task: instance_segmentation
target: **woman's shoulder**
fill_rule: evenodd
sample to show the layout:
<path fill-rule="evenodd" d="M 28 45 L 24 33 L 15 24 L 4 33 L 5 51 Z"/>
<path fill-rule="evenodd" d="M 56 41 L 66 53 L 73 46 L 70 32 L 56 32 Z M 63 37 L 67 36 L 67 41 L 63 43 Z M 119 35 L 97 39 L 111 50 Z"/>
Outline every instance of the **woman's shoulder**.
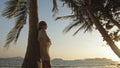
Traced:
<path fill-rule="evenodd" d="M 44 29 L 39 29 L 39 31 L 44 31 Z"/>
<path fill-rule="evenodd" d="M 39 32 L 45 32 L 45 30 L 44 29 L 40 29 Z"/>

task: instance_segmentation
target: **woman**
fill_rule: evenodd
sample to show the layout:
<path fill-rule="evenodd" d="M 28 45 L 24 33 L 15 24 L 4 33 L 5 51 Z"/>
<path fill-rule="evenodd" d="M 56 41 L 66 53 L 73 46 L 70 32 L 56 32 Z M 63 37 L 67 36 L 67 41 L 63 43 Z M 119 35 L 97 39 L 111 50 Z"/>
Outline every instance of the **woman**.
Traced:
<path fill-rule="evenodd" d="M 47 27 L 47 26 L 46 22 L 42 21 L 40 21 L 39 26 L 38 39 L 40 46 L 40 52 L 42 63 L 42 67 L 45 68 L 51 68 L 50 59 L 49 52 L 49 48 L 51 44 L 51 42 L 48 36 L 47 35 L 46 31 Z"/>

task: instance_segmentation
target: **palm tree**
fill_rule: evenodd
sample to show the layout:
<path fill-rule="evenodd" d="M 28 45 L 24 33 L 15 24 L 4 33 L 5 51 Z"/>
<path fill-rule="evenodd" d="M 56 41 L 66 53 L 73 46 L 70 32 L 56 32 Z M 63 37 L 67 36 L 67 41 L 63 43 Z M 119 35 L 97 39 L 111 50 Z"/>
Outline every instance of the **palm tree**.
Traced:
<path fill-rule="evenodd" d="M 40 48 L 38 44 L 37 37 L 38 39 L 37 35 L 38 37 L 38 32 L 37 28 L 38 22 L 38 9 L 37 4 L 38 6 L 37 2 L 38 4 L 37 0 L 28 0 L 29 7 L 28 11 L 29 9 L 29 29 L 28 44 L 27 51 L 25 57 L 22 67 L 23 68 L 38 68 L 38 64 L 37 63 L 40 59 L 39 53 L 40 55 L 39 51 L 40 52 L 39 48 Z"/>
<path fill-rule="evenodd" d="M 95 25 L 98 30 L 101 34 L 103 37 L 105 41 L 106 39 L 107 44 L 109 44 L 109 45 L 114 52 L 119 58 L 120 56 L 120 49 L 116 46 L 114 42 L 108 34 L 107 32 L 103 27 L 97 18 L 94 16 L 90 7 L 90 5 L 87 5 L 86 8 L 87 11 L 90 18 L 91 18 L 92 22 L 94 22 Z"/>
<path fill-rule="evenodd" d="M 2 15 L 10 19 L 12 18 L 16 18 L 15 24 L 11 31 L 8 34 L 5 46 L 6 47 L 8 48 L 11 42 L 14 41 L 16 42 L 19 36 L 21 30 L 26 23 L 27 15 L 29 15 L 29 29 L 28 44 L 27 49 L 24 61 L 22 67 L 23 68 L 38 68 L 38 64 L 37 63 L 39 60 L 40 56 L 39 53 L 40 55 L 39 50 L 40 52 L 38 43 L 37 39 L 38 29 L 37 31 L 38 19 L 38 13 L 37 4 L 37 0 L 10 0 L 6 2 L 7 7 L 4 9 L 6 10 L 4 10 Z"/>
<path fill-rule="evenodd" d="M 116 3 L 117 2 L 117 4 L 120 4 L 120 1 L 119 0 L 114 0 L 114 2 L 113 2 L 113 0 L 100 0 L 98 1 L 98 0 L 61 0 L 63 3 L 66 4 L 68 7 L 71 8 L 71 10 L 72 10 L 73 14 L 68 16 L 57 17 L 56 19 L 63 19 L 64 18 L 66 19 L 66 18 L 70 18 L 73 19 L 73 23 L 69 25 L 68 26 L 65 30 L 67 32 L 70 30 L 74 27 L 78 26 L 80 28 L 74 33 L 74 35 L 78 33 L 78 31 L 80 31 L 81 29 L 84 29 L 86 33 L 86 31 L 91 31 L 93 28 L 95 26 L 100 33 L 105 41 L 107 42 L 107 43 L 118 57 L 120 57 L 120 49 L 115 45 L 114 41 L 116 41 L 116 37 L 120 36 L 118 35 L 118 32 L 119 30 L 117 30 L 117 34 L 116 33 L 112 33 L 107 29 L 109 27 L 109 29 L 113 28 L 114 25 L 116 25 L 120 29 L 119 27 L 119 23 L 114 19 L 114 15 L 113 14 L 117 14 L 119 16 L 120 13 L 118 13 L 118 11 L 119 10 L 118 7 L 120 7 L 120 5 L 118 5 L 116 6 L 116 4 L 112 4 L 112 6 L 109 5 L 108 3 Z M 115 13 L 113 13 L 113 10 L 111 10 L 111 8 L 114 8 L 114 9 L 116 8 L 117 10 L 115 11 Z M 106 6 L 109 6 L 108 8 L 110 9 L 106 9 Z M 103 21 L 107 21 L 107 23 L 104 23 Z M 120 40 L 119 38 L 117 39 L 118 42 Z M 119 20 L 119 18 L 118 18 L 116 16 L 117 20 Z M 106 4 L 106 6 L 104 7 L 104 4 Z M 113 14 L 110 14 L 110 12 L 113 13 Z M 113 23 L 111 26 L 110 23 Z M 108 10 L 109 10 L 109 13 L 108 13 Z M 56 9 L 57 7 L 55 7 Z M 104 26 L 106 27 L 104 28 Z M 108 2 L 108 1 L 110 1 Z M 114 7 L 113 6 L 114 5 Z M 115 24 L 113 25 L 113 24 Z M 103 11 L 104 10 L 104 11 Z M 117 12 L 117 13 L 116 12 Z M 106 13 L 107 13 L 107 14 Z M 116 21 L 116 22 L 115 21 Z M 115 31 L 116 32 L 116 31 Z"/>

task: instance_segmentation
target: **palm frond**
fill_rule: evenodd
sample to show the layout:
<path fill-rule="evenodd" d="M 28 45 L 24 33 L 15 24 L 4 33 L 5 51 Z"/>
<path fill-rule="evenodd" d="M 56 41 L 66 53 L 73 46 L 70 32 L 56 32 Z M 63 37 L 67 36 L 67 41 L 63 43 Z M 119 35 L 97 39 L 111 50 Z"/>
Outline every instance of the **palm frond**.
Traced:
<path fill-rule="evenodd" d="M 87 31 L 91 32 L 93 29 L 93 23 L 91 22 L 86 22 L 86 26 L 84 32 L 88 32 Z"/>
<path fill-rule="evenodd" d="M 53 16 L 56 16 L 54 15 L 58 12 L 58 8 L 57 1 L 56 0 L 53 0 L 53 7 L 52 12 L 54 12 Z"/>
<path fill-rule="evenodd" d="M 14 41 L 16 43 L 20 34 L 20 32 L 26 23 L 27 16 L 27 12 L 28 8 L 27 10 L 27 4 L 25 0 L 10 0 L 12 1 L 8 1 L 7 4 L 6 2 L 7 6 L 3 13 L 3 17 L 4 16 L 11 19 L 11 18 L 15 18 L 16 19 L 15 24 L 14 26 L 8 34 L 7 37 L 6 42 L 4 47 L 7 47 L 8 48 L 10 44 L 10 43 Z M 8 7 L 10 9 L 7 10 Z"/>
<path fill-rule="evenodd" d="M 8 18 L 10 18 L 14 17 L 15 13 L 16 15 L 16 10 L 17 10 L 19 6 L 18 7 L 19 0 L 10 0 L 6 2 L 6 7 L 3 11 L 2 15 Z"/>
<path fill-rule="evenodd" d="M 87 31 L 91 32 L 93 29 L 93 23 L 89 21 L 90 22 L 87 21 L 85 21 L 81 23 L 79 27 L 78 25 L 79 29 L 73 34 L 73 36 L 77 34 L 80 30 L 84 30 L 84 32 L 88 32 Z"/>
<path fill-rule="evenodd" d="M 65 19 L 69 18 L 73 19 L 73 22 L 66 27 L 63 32 L 65 32 L 65 33 L 69 31 L 74 27 L 79 27 L 75 32 L 73 35 L 76 35 L 80 30 L 84 30 L 84 32 L 88 31 L 92 31 L 93 27 L 93 23 L 89 17 L 85 8 L 84 1 L 82 0 L 77 1 L 79 0 L 61 0 L 62 2 L 68 6 L 68 8 L 72 8 L 71 9 L 74 13 L 72 15 L 66 16 L 57 17 L 56 20 L 61 19 Z"/>
<path fill-rule="evenodd" d="M 17 34 L 15 38 L 15 44 L 17 42 L 18 38 L 23 27 L 22 25 L 18 30 L 16 34 Z"/>
<path fill-rule="evenodd" d="M 8 33 L 7 37 L 6 42 L 4 46 L 6 48 L 8 48 L 10 44 L 14 39 L 16 36 L 17 29 L 15 28 L 14 28 Z"/>
<path fill-rule="evenodd" d="M 67 15 L 69 16 L 65 16 L 57 17 L 56 20 L 61 19 L 66 19 L 70 18 L 73 19 L 73 22 L 66 27 L 63 32 L 65 32 L 65 33 L 69 31 L 74 27 L 79 27 L 79 28 L 73 35 L 73 36 L 77 34 L 80 30 L 84 30 L 84 32 L 89 31 L 91 32 L 93 28 L 93 24 L 91 20 L 90 19 L 90 18 L 85 17 L 87 16 L 82 17 L 84 16 L 78 16 L 81 18 L 77 19 L 76 20 L 76 15 Z M 74 18 L 75 18 L 75 19 L 74 20 Z"/>
<path fill-rule="evenodd" d="M 76 21 L 74 22 L 73 22 L 66 27 L 63 31 L 63 32 L 67 33 L 69 31 L 74 27 L 80 25 L 81 22 L 80 21 Z"/>
<path fill-rule="evenodd" d="M 69 8 L 70 8 L 75 15 L 80 15 L 78 14 L 82 11 L 79 10 L 83 7 L 82 5 L 82 1 L 80 0 L 60 0 L 64 3 L 62 4 L 66 4 L 68 7 Z M 81 6 L 82 6 L 82 7 L 81 8 Z"/>
<path fill-rule="evenodd" d="M 71 19 L 75 18 L 75 15 L 68 15 L 66 16 L 62 16 L 56 17 L 55 21 L 56 20 L 63 19 L 69 19 L 67 18 Z"/>

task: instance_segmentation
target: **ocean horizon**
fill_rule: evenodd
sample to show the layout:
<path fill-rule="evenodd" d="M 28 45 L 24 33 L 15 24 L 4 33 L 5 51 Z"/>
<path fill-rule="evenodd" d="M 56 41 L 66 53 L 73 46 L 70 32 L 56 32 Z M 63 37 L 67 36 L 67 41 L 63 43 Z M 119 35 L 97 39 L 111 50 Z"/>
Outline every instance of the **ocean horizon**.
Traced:
<path fill-rule="evenodd" d="M 90 58 L 82 60 L 81 59 L 79 60 L 64 60 L 60 58 L 58 58 L 51 60 L 51 62 L 52 68 L 119 68 L 120 67 L 118 62 L 116 61 L 110 60 L 112 59 L 100 58 Z M 21 68 L 21 65 L 23 61 L 23 58 L 21 57 L 14 57 L 10 58 L 0 58 L 0 68 Z"/>

